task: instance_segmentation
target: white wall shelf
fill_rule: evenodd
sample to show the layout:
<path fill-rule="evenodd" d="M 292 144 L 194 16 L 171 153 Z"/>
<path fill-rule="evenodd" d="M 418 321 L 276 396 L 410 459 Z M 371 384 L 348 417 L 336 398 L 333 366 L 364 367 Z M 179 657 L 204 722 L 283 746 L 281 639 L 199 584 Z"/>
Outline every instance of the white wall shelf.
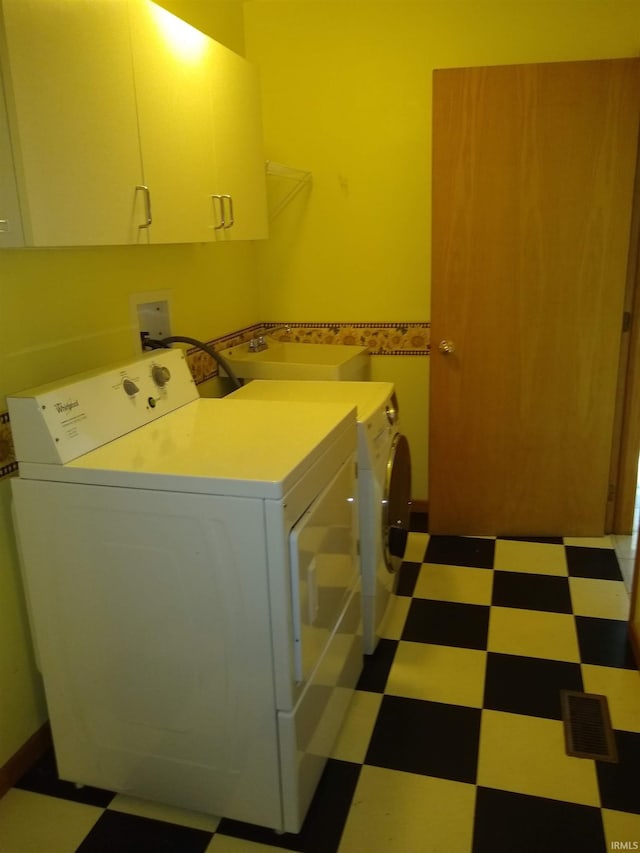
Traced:
<path fill-rule="evenodd" d="M 312 172 L 296 169 L 274 161 L 266 161 L 267 184 L 268 188 L 269 219 L 274 219 L 284 208 L 305 186 L 310 185 L 312 177 Z"/>

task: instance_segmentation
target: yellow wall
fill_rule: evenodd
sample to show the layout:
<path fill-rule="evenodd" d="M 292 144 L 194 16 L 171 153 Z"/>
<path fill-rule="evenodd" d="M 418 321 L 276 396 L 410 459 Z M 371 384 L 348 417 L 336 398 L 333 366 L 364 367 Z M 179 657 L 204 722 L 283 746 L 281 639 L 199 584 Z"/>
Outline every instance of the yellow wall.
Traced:
<path fill-rule="evenodd" d="M 640 0 L 339 0 L 255 0 L 245 3 L 246 56 L 258 65 L 261 77 L 266 158 L 312 171 L 313 183 L 274 222 L 270 241 L 261 250 L 263 312 L 295 320 L 429 320 L 431 81 L 433 68 L 631 56 L 640 52 Z"/>
<path fill-rule="evenodd" d="M 170 291 L 173 333 L 209 339 L 258 322 L 255 243 L 229 243 L 212 245 L 127 247 L 51 250 L 4 250 L 0 255 L 0 412 L 5 410 L 5 395 L 70 373 L 131 356 L 136 350 L 129 303 L 131 293 Z M 7 479 L 0 481 L 0 766 L 4 764 L 47 718 L 39 678 L 34 668 L 9 512 L 9 483 Z M 163 5 L 176 13 L 194 9 L 194 23 L 233 49 L 240 50 L 243 44 L 242 7 L 239 0 L 221 0 L 204 3 L 196 0 L 167 0 Z"/>
<path fill-rule="evenodd" d="M 430 321 L 430 218 L 431 76 L 434 68 L 633 56 L 640 50 L 640 0 L 309 0 L 255 0 L 245 3 L 245 39 L 247 56 L 259 66 L 262 83 L 266 158 L 313 172 L 312 188 L 303 190 L 272 224 L 270 240 L 260 248 L 261 315 L 293 321 Z M 410 441 L 414 463 L 414 497 L 427 498 L 428 358 L 385 357 L 374 360 L 374 376 L 397 382 L 404 426 Z"/>
<path fill-rule="evenodd" d="M 154 0 L 160 5 L 237 53 L 244 55 L 245 51 L 243 21 L 243 0 Z"/>
<path fill-rule="evenodd" d="M 130 293 L 171 291 L 173 331 L 210 338 L 267 318 L 295 321 L 414 321 L 429 320 L 429 211 L 430 83 L 432 67 L 634 55 L 640 44 L 640 0 L 436 0 L 419 2 L 356 0 L 254 0 L 244 4 L 245 31 L 240 0 L 163 0 L 162 4 L 238 52 L 246 42 L 248 56 L 259 65 L 263 86 L 267 157 L 313 171 L 313 183 L 272 224 L 272 238 L 265 244 L 13 251 L 0 254 L 0 410 L 7 392 L 132 354 L 134 347 L 129 308 Z M 0 489 L 0 767 L 27 739 L 46 717 L 39 681 L 33 665 L 8 510 L 8 481 Z M 374 360 L 373 378 L 397 381 L 404 421 L 422 480 L 414 494 L 426 494 L 426 446 L 428 358 L 383 357 Z"/>
<path fill-rule="evenodd" d="M 129 356 L 136 352 L 135 332 L 130 309 L 130 296 L 137 293 L 167 291 L 170 298 L 172 333 L 209 339 L 257 322 L 256 258 L 255 243 L 42 250 L 7 250 L 0 255 L 0 304 L 2 308 L 2 332 L 0 336 L 0 411 L 4 408 L 4 394 Z"/>

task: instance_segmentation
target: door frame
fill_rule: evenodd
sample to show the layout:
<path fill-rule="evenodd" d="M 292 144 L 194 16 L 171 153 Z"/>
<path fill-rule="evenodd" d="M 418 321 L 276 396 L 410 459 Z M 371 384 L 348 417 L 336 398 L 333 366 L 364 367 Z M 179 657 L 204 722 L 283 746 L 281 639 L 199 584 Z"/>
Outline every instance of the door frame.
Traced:
<path fill-rule="evenodd" d="M 640 139 L 639 135 L 629 247 L 629 253 L 624 311 L 630 319 L 628 329 L 622 330 L 616 408 L 610 472 L 610 488 L 606 517 L 606 533 L 629 535 L 632 531 L 638 476 L 638 462 L 640 455 L 640 319 L 637 315 L 640 311 Z"/>
<path fill-rule="evenodd" d="M 630 643 L 635 657 L 637 666 L 640 667 L 640 586 L 639 582 L 640 566 L 640 551 L 638 551 L 638 543 L 636 535 L 636 552 L 634 573 L 630 598 L 631 600 L 628 626 Z"/>

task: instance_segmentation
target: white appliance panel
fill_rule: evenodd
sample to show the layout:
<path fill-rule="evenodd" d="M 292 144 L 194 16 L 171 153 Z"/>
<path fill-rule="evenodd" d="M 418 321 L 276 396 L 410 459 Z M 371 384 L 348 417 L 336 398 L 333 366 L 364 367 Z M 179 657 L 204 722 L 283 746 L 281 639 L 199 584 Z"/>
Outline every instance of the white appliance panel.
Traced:
<path fill-rule="evenodd" d="M 307 681 L 318 663 L 351 594 L 358 581 L 358 565 L 356 557 L 357 525 L 357 507 L 353 466 L 350 461 L 343 465 L 338 473 L 295 525 L 290 535 L 291 576 L 293 611 L 295 678 L 298 683 Z"/>
<path fill-rule="evenodd" d="M 8 404 L 17 454 L 18 461 L 62 464 L 105 444 L 125 433 L 152 422 L 172 411 L 198 399 L 199 395 L 181 350 L 158 350 L 133 362 L 124 362 L 111 368 L 88 372 L 8 397 Z"/>
<path fill-rule="evenodd" d="M 21 434 L 20 477 L 12 481 L 15 519 L 32 630 L 44 680 L 60 774 L 65 779 L 297 833 L 343 718 L 362 666 L 361 608 L 356 550 L 355 411 L 351 401 L 322 404 L 193 399 L 176 406 L 172 388 L 187 383 L 186 364 L 179 362 L 182 378 L 150 372 L 156 362 L 144 360 L 144 380 L 160 387 L 156 400 L 131 364 L 96 373 L 83 394 L 80 416 L 62 442 L 43 411 L 77 378 L 12 398 Z M 294 643 L 296 628 L 301 651 L 296 682 Z M 291 563 L 295 557 L 298 584 L 292 587 Z M 76 455 L 79 435 L 87 452 Z M 64 399 L 57 414 L 66 419 Z"/>
<path fill-rule="evenodd" d="M 321 407 L 310 403 L 291 408 L 277 402 L 236 401 L 231 407 L 225 399 L 200 399 L 63 465 L 52 465 L 20 461 L 20 476 L 25 478 L 159 490 L 225 494 L 250 497 L 281 498 L 303 475 L 308 467 L 324 455 L 338 437 L 345 435 L 350 443 L 355 442 L 356 427 L 353 407 L 338 403 Z"/>
<path fill-rule="evenodd" d="M 240 402 L 253 400 L 267 405 L 269 401 L 290 402 L 292 410 L 303 401 L 316 400 L 320 408 L 339 402 L 350 402 L 356 405 L 358 426 L 358 482 L 360 559 L 362 579 L 362 611 L 365 654 L 373 654 L 390 612 L 393 593 L 397 584 L 398 575 L 389 571 L 387 564 L 384 523 L 387 498 L 386 491 L 394 440 L 399 434 L 398 413 L 393 384 L 381 382 L 348 382 L 275 380 L 253 380 L 229 395 L 228 400 Z"/>
<path fill-rule="evenodd" d="M 367 445 L 375 437 L 379 442 L 381 431 L 386 427 L 387 434 L 390 430 L 390 422 L 386 415 L 387 406 L 394 392 L 393 383 L 383 382 L 353 381 L 277 380 L 255 380 L 247 382 L 244 386 L 228 395 L 227 401 L 250 400 L 254 401 L 311 402 L 326 404 L 342 403 L 356 406 L 359 436 L 358 449 L 358 466 L 372 468 L 372 448 Z"/>
<path fill-rule="evenodd" d="M 366 469 L 359 472 L 359 488 L 361 504 L 360 520 L 361 528 L 361 564 L 369 570 L 362 572 L 362 586 L 365 653 L 370 655 L 374 651 L 380 635 L 384 632 L 385 622 L 390 615 L 392 595 L 397 585 L 398 575 L 389 571 L 386 564 L 382 529 L 385 471 L 377 473 Z"/>
<path fill-rule="evenodd" d="M 278 400 L 292 402 L 342 402 L 357 406 L 358 421 L 367 421 L 392 394 L 394 390 L 393 383 L 385 382 L 355 381 L 342 381 L 338 382 L 318 380 L 277 380 L 252 380 L 229 395 L 228 400 L 246 399 L 257 400 Z"/>
<path fill-rule="evenodd" d="M 260 501 L 197 495 L 168 494 L 16 480 L 14 495 L 31 612 L 38 614 L 34 627 L 62 778 L 276 827 L 281 823 L 277 744 L 263 509 Z"/>
<path fill-rule="evenodd" d="M 360 590 L 358 584 L 349 597 L 320 660 L 293 710 L 289 712 L 279 711 L 278 723 L 283 769 L 283 810 L 285 831 L 297 832 L 303 821 L 328 757 L 330 757 L 362 669 L 362 628 Z"/>

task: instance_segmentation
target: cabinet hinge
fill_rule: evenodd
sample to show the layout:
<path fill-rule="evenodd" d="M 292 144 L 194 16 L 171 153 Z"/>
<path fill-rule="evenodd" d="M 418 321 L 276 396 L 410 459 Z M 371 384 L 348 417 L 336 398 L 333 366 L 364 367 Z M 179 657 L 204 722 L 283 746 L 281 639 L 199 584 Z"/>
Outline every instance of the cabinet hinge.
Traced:
<path fill-rule="evenodd" d="M 631 327 L 632 317 L 632 313 L 629 311 L 625 311 L 623 314 L 623 320 L 622 329 L 623 333 L 629 331 Z"/>

